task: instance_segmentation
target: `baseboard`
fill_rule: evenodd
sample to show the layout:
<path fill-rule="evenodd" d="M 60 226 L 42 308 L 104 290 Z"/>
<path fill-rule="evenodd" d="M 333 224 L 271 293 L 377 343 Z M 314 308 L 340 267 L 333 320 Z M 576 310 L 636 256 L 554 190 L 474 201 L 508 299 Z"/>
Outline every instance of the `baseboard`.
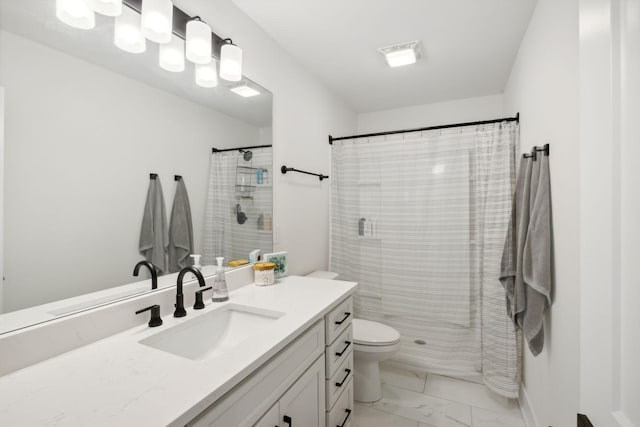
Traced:
<path fill-rule="evenodd" d="M 520 392 L 518 400 L 521 410 L 523 418 L 527 427 L 539 427 L 539 425 L 532 405 L 524 385 L 521 385 Z"/>

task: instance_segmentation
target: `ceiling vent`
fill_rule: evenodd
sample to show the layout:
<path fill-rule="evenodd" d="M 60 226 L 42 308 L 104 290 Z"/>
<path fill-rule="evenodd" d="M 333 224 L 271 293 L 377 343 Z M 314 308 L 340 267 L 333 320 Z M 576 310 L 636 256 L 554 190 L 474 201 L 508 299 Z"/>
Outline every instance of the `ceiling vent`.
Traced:
<path fill-rule="evenodd" d="M 377 49 L 385 56 L 387 62 L 390 67 L 396 67 L 413 64 L 422 57 L 420 41 L 416 40 L 417 41 L 406 42 L 385 47 Z"/>

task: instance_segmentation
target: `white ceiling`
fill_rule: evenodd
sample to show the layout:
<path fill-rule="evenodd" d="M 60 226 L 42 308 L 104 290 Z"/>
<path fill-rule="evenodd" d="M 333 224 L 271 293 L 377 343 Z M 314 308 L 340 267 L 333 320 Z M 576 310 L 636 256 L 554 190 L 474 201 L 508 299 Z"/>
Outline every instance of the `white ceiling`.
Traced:
<path fill-rule="evenodd" d="M 248 15 L 288 52 L 347 102 L 358 112 L 367 112 L 456 99 L 502 93 L 521 40 L 537 0 L 246 0 L 233 0 L 236 5 Z M 417 39 L 421 41 L 423 58 L 414 65 L 392 69 L 388 67 L 377 48 Z"/>

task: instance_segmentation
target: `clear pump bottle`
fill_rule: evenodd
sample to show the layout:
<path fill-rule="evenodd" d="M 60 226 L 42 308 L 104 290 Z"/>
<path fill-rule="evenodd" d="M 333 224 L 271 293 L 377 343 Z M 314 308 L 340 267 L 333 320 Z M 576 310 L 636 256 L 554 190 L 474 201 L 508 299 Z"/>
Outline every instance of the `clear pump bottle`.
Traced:
<path fill-rule="evenodd" d="M 229 300 L 228 290 L 227 287 L 224 268 L 222 264 L 223 264 L 224 257 L 217 257 L 217 268 L 216 272 L 214 276 L 213 293 L 212 302 L 221 302 Z"/>

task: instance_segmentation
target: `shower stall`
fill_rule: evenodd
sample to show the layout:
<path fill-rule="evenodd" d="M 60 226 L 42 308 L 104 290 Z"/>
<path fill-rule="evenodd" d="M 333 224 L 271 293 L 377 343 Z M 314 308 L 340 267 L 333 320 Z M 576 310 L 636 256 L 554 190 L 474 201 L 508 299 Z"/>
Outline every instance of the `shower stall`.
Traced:
<path fill-rule="evenodd" d="M 249 259 L 249 253 L 258 248 L 264 254 L 272 251 L 272 150 L 271 146 L 252 147 L 218 150 L 214 149 L 211 155 L 209 179 L 205 211 L 203 260 L 205 264 L 215 264 L 215 257 L 222 256 L 227 260 L 234 259 Z"/>
<path fill-rule="evenodd" d="M 401 333 L 401 347 L 392 361 L 413 368 L 446 375 L 481 375 L 487 386 L 499 394 L 512 398 L 518 395 L 520 346 L 516 331 L 506 313 L 504 291 L 499 281 L 500 262 L 511 211 L 519 128 L 517 121 L 512 120 L 379 135 L 333 139 L 332 151 L 331 244 L 331 270 L 339 273 L 341 279 L 360 282 L 354 300 L 357 317 L 389 324 Z"/>

